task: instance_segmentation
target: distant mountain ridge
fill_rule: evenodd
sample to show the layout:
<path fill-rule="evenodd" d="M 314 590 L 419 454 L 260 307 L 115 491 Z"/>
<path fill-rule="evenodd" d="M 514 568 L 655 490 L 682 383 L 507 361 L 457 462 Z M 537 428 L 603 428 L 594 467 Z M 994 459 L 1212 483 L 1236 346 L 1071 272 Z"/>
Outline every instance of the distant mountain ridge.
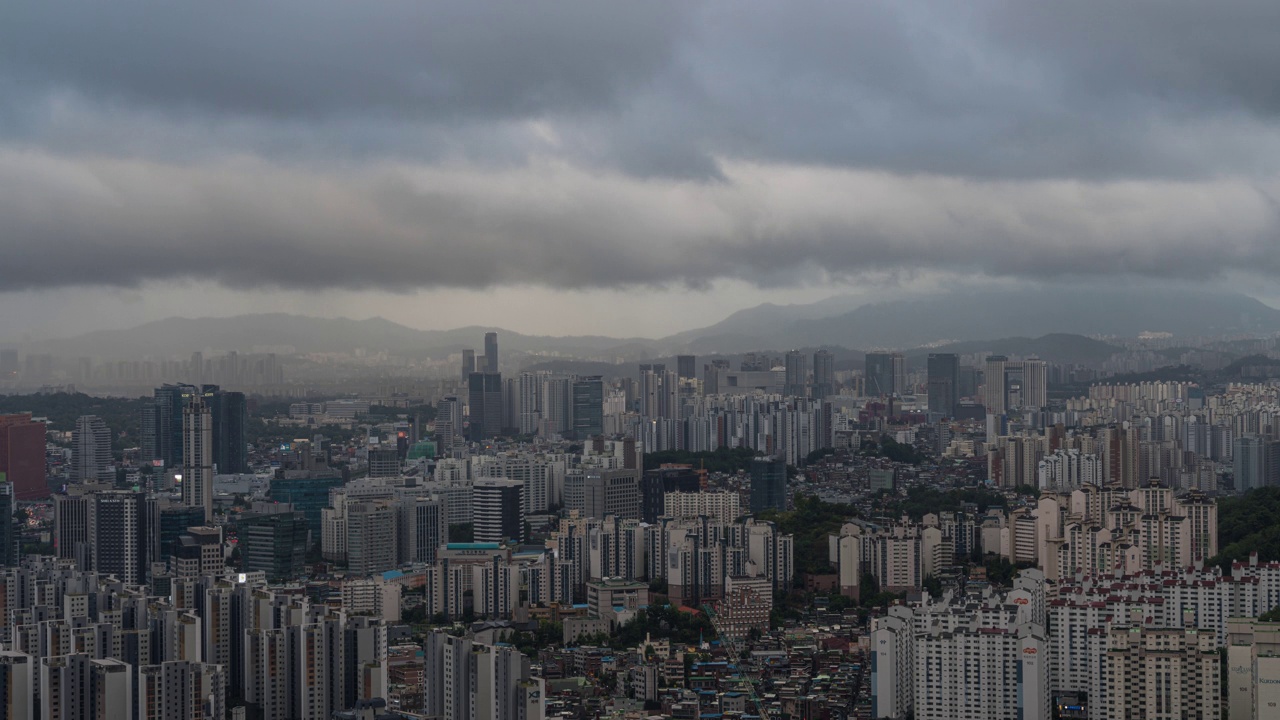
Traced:
<path fill-rule="evenodd" d="M 644 339 L 631 340 L 593 336 L 550 337 L 525 335 L 499 328 L 474 326 L 438 331 L 414 329 L 379 317 L 362 320 L 346 318 L 322 318 L 282 313 L 266 313 L 222 318 L 167 318 L 123 330 L 104 330 L 39 344 L 42 349 L 57 354 L 113 357 L 166 356 L 197 351 L 224 352 L 232 350 L 247 352 L 256 347 L 291 347 L 297 353 L 344 352 L 360 348 L 368 351 L 417 356 L 455 352 L 465 348 L 482 349 L 484 333 L 492 331 L 499 332 L 503 351 L 542 352 L 570 349 L 584 353 L 592 353 L 630 343 L 649 343 Z"/>
<path fill-rule="evenodd" d="M 722 323 L 673 336 L 692 351 L 744 352 L 754 349 L 832 345 L 861 348 L 903 349 L 967 341 L 976 338 L 1037 337 L 1050 333 L 1096 336 L 1136 337 L 1142 331 L 1168 331 L 1180 336 L 1217 335 L 1239 332 L 1270 333 L 1280 331 L 1280 311 L 1242 294 L 1165 288 L 1069 288 L 1056 286 L 1037 290 L 1004 289 L 959 291 L 864 305 L 836 313 L 829 304 L 819 314 L 802 306 L 762 306 L 738 312 Z"/>
<path fill-rule="evenodd" d="M 221 318 L 167 318 L 123 330 L 98 331 L 26 346 L 28 350 L 99 358 L 184 357 L 193 352 L 250 352 L 257 348 L 289 349 L 298 353 L 349 352 L 357 349 L 409 357 L 444 356 L 468 348 L 482 349 L 484 332 L 498 331 L 503 353 L 548 353 L 568 358 L 631 361 L 690 353 L 702 356 L 757 351 L 780 352 L 793 348 L 896 349 L 968 353 L 989 351 L 1023 355 L 1037 354 L 1064 362 L 1096 362 L 1117 350 L 1113 345 L 1086 336 L 1135 337 L 1140 331 L 1166 331 L 1182 336 L 1280 332 L 1280 311 L 1242 294 L 1171 289 L 1058 289 L 962 291 L 849 307 L 857 298 L 834 298 L 808 305 L 763 305 L 736 312 L 718 324 L 657 339 L 604 337 L 590 335 L 558 337 L 527 335 L 500 328 L 475 326 L 435 331 L 418 330 L 378 317 L 362 320 L 271 313 Z"/>

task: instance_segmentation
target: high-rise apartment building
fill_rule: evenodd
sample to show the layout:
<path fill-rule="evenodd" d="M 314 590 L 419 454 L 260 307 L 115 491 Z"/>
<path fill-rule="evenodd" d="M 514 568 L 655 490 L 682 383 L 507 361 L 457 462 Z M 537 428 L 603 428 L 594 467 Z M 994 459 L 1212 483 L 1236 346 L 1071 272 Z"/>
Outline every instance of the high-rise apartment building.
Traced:
<path fill-rule="evenodd" d="M 834 357 L 832 353 L 826 350 L 817 350 L 813 356 L 813 380 L 811 396 L 817 400 L 835 394 L 834 365 Z"/>
<path fill-rule="evenodd" d="M 787 465 L 785 459 L 778 457 L 753 458 L 750 465 L 750 509 L 754 513 L 772 509 L 786 510 L 786 495 Z"/>
<path fill-rule="evenodd" d="M 542 680 L 531 676 L 531 661 L 509 645 L 492 646 L 481 644 L 467 638 L 453 637 L 439 630 L 429 633 L 424 644 L 424 672 L 423 691 L 426 716 L 446 720 L 530 720 L 543 717 L 545 698 Z"/>
<path fill-rule="evenodd" d="M 499 373 L 498 358 L 498 341 L 496 332 L 487 332 L 484 337 L 485 359 L 485 363 L 484 372 L 495 373 Z"/>
<path fill-rule="evenodd" d="M 1214 630 L 1185 627 L 1156 629 L 1139 626 L 1117 625 L 1110 626 L 1107 636 L 1107 650 L 1103 668 L 1107 702 L 1104 716 L 1110 718 L 1197 718 L 1209 720 L 1221 717 L 1221 688 L 1222 680 L 1218 640 Z"/>
<path fill-rule="evenodd" d="M 184 409 L 182 416 L 183 457 L 181 485 L 183 504 L 203 508 L 205 523 L 213 519 L 213 425 L 210 410 L 202 396 L 193 396 Z"/>
<path fill-rule="evenodd" d="M 952 353 L 932 353 L 928 356 L 927 369 L 928 408 L 931 413 L 937 413 L 948 418 L 954 418 L 959 398 L 959 356 Z"/>
<path fill-rule="evenodd" d="M 0 716 L 14 720 L 36 720 L 39 709 L 36 703 L 35 687 L 38 682 L 38 678 L 34 658 L 27 654 L 10 650 L 0 650 Z"/>
<path fill-rule="evenodd" d="M 217 664 L 178 660 L 137 667 L 138 720 L 167 720 L 171 718 L 186 718 L 190 720 L 220 720 L 225 717 L 226 668 Z"/>
<path fill-rule="evenodd" d="M 434 423 L 440 456 L 449 457 L 454 447 L 455 443 L 464 439 L 464 423 L 463 402 L 455 395 L 446 395 L 439 402 L 437 406 L 437 415 Z M 465 379 L 469 382 L 470 375 Z"/>
<path fill-rule="evenodd" d="M 523 541 L 524 511 L 523 494 L 525 487 L 523 482 L 507 479 L 483 478 L 475 481 L 472 491 L 473 523 L 473 536 L 476 542 L 501 542 L 505 540 Z"/>
<path fill-rule="evenodd" d="M 115 472 L 111 448 L 111 432 L 100 418 L 91 414 L 78 418 L 72 434 L 72 450 L 71 475 L 73 480 L 80 482 L 92 482 L 115 483 Z"/>
<path fill-rule="evenodd" d="M 45 449 L 46 443 L 46 428 L 44 423 L 34 421 L 30 413 L 0 415 L 0 471 L 13 486 L 18 501 L 46 499 L 49 495 L 46 477 Z"/>
<path fill-rule="evenodd" d="M 1235 438 L 1232 458 L 1235 489 L 1242 492 L 1264 486 L 1267 475 L 1267 439 L 1255 434 L 1247 434 Z"/>
<path fill-rule="evenodd" d="M 808 372 L 806 355 L 798 350 L 792 350 L 785 355 L 785 377 L 783 394 L 789 397 L 803 397 L 807 395 Z"/>
<path fill-rule="evenodd" d="M 677 373 L 667 371 L 664 364 L 640 364 L 639 369 L 639 413 L 646 418 L 673 418 L 679 415 L 679 379 Z"/>

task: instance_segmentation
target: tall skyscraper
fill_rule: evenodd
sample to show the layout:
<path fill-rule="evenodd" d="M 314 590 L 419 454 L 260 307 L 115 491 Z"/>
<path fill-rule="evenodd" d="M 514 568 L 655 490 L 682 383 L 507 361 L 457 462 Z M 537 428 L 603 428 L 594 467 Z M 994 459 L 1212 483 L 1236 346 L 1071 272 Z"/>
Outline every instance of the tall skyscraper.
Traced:
<path fill-rule="evenodd" d="M 185 409 L 197 395 L 202 397 L 211 415 L 211 433 L 210 460 L 219 473 L 228 474 L 248 472 L 248 458 L 246 431 L 248 420 L 246 396 L 242 393 L 222 390 L 216 385 L 167 384 L 155 389 L 153 403 L 143 407 L 141 422 L 143 455 L 145 460 L 160 460 L 166 468 L 182 467 L 184 447 L 183 426 Z"/>
<path fill-rule="evenodd" d="M 112 490 L 88 494 L 88 525 L 87 532 L 92 568 L 96 572 L 115 575 L 118 580 L 127 584 L 146 583 L 150 561 L 150 515 L 145 494 L 138 492 Z"/>
<path fill-rule="evenodd" d="M 1267 472 L 1266 449 L 1267 442 L 1264 438 L 1254 434 L 1248 434 L 1235 438 L 1233 454 L 1233 479 L 1236 490 L 1242 492 L 1264 486 Z"/>
<path fill-rule="evenodd" d="M 787 466 L 784 458 L 778 457 L 753 458 L 750 465 L 750 509 L 754 513 L 772 509 L 786 510 L 786 494 Z"/>
<path fill-rule="evenodd" d="M 474 349 L 467 348 L 462 350 L 462 379 L 464 382 L 469 378 L 470 374 L 476 372 L 476 359 Z"/>
<path fill-rule="evenodd" d="M 993 355 L 986 358 L 984 370 L 984 403 L 988 415 L 1000 415 L 1026 408 L 1043 408 L 1047 403 L 1047 367 L 1044 361 L 1034 358 L 1024 361 L 1010 361 L 1007 356 Z"/>
<path fill-rule="evenodd" d="M 834 369 L 834 356 L 828 350 L 817 350 L 813 356 L 813 381 L 811 397 L 819 399 L 835 394 Z"/>
<path fill-rule="evenodd" d="M 485 357 L 485 365 L 484 372 L 495 373 L 499 373 L 498 362 L 498 341 L 496 332 L 489 332 L 484 335 Z"/>
<path fill-rule="evenodd" d="M 677 370 L 679 378 L 684 379 L 696 379 L 696 356 L 692 355 L 678 355 L 676 359 L 677 361 Z"/>
<path fill-rule="evenodd" d="M 501 434 L 503 413 L 502 382 L 501 374 L 494 372 L 477 372 L 471 374 L 468 381 L 469 399 L 469 433 L 470 439 L 477 442 L 496 437 Z"/>
<path fill-rule="evenodd" d="M 433 564 L 436 560 L 437 548 L 447 542 L 448 523 L 444 503 L 439 496 L 405 498 L 396 504 L 398 519 L 398 560 L 400 564 L 413 563 Z"/>
<path fill-rule="evenodd" d="M 44 422 L 34 422 L 30 413 L 0 415 L 0 471 L 13 486 L 17 500 L 37 500 L 47 498 L 49 494 L 46 478 L 45 449 L 46 443 L 46 428 Z"/>
<path fill-rule="evenodd" d="M 182 496 L 184 505 L 204 508 L 204 522 L 211 522 L 213 515 L 213 425 L 210 410 L 202 396 L 194 396 L 183 411 Z"/>
<path fill-rule="evenodd" d="M 183 440 L 182 427 L 183 410 L 192 397 L 200 393 L 197 386 L 185 384 L 178 385 L 166 384 L 154 390 L 153 405 L 143 409 L 141 426 L 143 451 L 151 453 L 144 460 L 158 460 L 168 469 L 182 466 Z"/>
<path fill-rule="evenodd" d="M 231 474 L 248 472 L 248 456 L 246 434 L 248 417 L 246 396 L 242 392 L 225 391 L 214 385 L 203 385 L 202 395 L 209 409 L 212 422 L 213 463 L 218 474 Z"/>
<path fill-rule="evenodd" d="M 71 475 L 73 480 L 80 482 L 92 482 L 115 483 L 115 471 L 111 450 L 111 431 L 99 417 L 92 415 L 79 417 L 72 434 L 72 450 Z"/>
<path fill-rule="evenodd" d="M 19 557 L 17 536 L 14 518 L 14 513 L 16 509 L 16 501 L 12 484 L 0 478 L 0 567 L 8 567 L 16 565 Z"/>
<path fill-rule="evenodd" d="M 188 375 L 189 381 L 194 385 L 198 386 L 203 384 L 205 379 L 204 372 L 205 363 L 202 352 L 197 351 L 193 353 L 189 362 Z"/>
<path fill-rule="evenodd" d="M 603 434 L 603 379 L 599 376 L 577 378 L 572 385 L 572 409 L 574 439 L 584 440 Z"/>
<path fill-rule="evenodd" d="M 437 406 L 437 415 L 435 421 L 435 426 L 440 456 L 449 457 L 455 443 L 463 438 L 464 418 L 462 401 L 455 395 L 449 395 L 442 398 Z"/>
<path fill-rule="evenodd" d="M 932 353 L 928 356 L 927 369 L 928 408 L 931 413 L 938 413 L 948 418 L 954 418 L 959 398 L 959 356 L 952 353 Z"/>
<path fill-rule="evenodd" d="M 785 380 L 783 394 L 790 397 L 806 397 L 808 376 L 807 359 L 800 350 L 792 350 L 785 355 Z"/>
<path fill-rule="evenodd" d="M 905 357 L 899 353 L 872 352 L 866 354 L 865 365 L 865 377 L 866 395 L 873 397 L 886 397 L 905 393 Z"/>
<path fill-rule="evenodd" d="M 570 377 L 542 375 L 540 385 L 541 392 L 538 405 L 543 423 L 549 432 L 563 434 L 571 432 L 573 428 L 573 381 Z"/>
<path fill-rule="evenodd" d="M 639 413 L 646 418 L 678 418 L 680 410 L 679 381 L 677 372 L 667 371 L 664 364 L 640 364 L 639 369 Z"/>
<path fill-rule="evenodd" d="M 484 478 L 475 481 L 473 488 L 473 536 L 477 542 L 500 542 L 505 539 L 523 542 L 524 504 L 522 495 L 525 483 L 513 480 Z"/>

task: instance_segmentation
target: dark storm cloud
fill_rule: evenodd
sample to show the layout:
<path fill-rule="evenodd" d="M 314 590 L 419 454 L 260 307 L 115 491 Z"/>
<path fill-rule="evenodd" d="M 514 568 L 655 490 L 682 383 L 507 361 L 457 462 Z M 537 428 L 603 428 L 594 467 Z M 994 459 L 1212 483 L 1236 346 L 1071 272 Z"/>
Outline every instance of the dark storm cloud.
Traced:
<path fill-rule="evenodd" d="M 736 163 L 723 164 L 724 181 L 671 183 L 589 172 L 555 160 L 503 172 L 457 166 L 438 168 L 385 164 L 334 174 L 279 168 L 252 158 L 191 167 L 109 159 L 69 161 L 32 153 L 0 155 L 0 212 L 12 237 L 47 237 L 48 228 L 58 228 L 56 241 L 27 244 L 0 268 L 0 286 L 12 289 L 88 284 L 136 285 L 155 278 L 208 278 L 231 287 L 399 289 L 536 283 L 563 289 L 673 283 L 698 286 L 718 277 L 740 277 L 765 285 L 858 276 L 868 272 L 937 270 L 1011 277 L 1124 275 L 1206 278 L 1230 269 L 1280 273 L 1280 220 L 1274 203 L 1280 184 L 1115 183 L 1102 186 L 1056 181 L 987 183 L 944 178 Z"/>
<path fill-rule="evenodd" d="M 0 66 L 19 79 L 53 89 L 68 89 L 102 99 L 154 106 L 178 113 L 259 116 L 313 120 L 330 115 L 404 113 L 407 120 L 462 120 L 471 116 L 518 117 L 549 111 L 600 107 L 612 104 L 665 63 L 682 22 L 681 2 L 601 3 L 584 0 L 459 2 L 292 0 L 264 3 L 172 3 L 155 0 L 83 0 L 53 4 L 20 0 L 7 5 L 0 29 Z"/>
<path fill-rule="evenodd" d="M 480 287 L 524 282 L 567 288 L 707 282 L 731 276 L 766 285 L 933 270 L 1022 278 L 1085 276 L 1211 277 L 1233 270 L 1280 272 L 1277 212 L 1280 90 L 1267 71 L 1280 65 L 1280 10 L 1275 3 L 927 2 L 865 3 L 338 2 L 331 0 L 231 5 L 77 1 L 8 3 L 0 23 L 0 245 L 14 261 L 0 265 L 0 290 L 100 284 L 134 287 L 153 279 L 208 278 L 234 288 L 351 288 Z"/>

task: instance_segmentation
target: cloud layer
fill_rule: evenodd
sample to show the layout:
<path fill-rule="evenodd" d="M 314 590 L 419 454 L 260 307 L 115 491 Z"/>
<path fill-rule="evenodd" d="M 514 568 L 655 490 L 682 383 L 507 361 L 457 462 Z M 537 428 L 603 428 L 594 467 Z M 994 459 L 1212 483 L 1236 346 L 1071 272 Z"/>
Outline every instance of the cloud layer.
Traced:
<path fill-rule="evenodd" d="M 771 287 L 930 272 L 1031 279 L 1101 275 L 1208 279 L 1235 271 L 1267 276 L 1280 272 L 1280 91 L 1266 71 L 1280 64 L 1280 6 L 1270 2 L 976 3 L 551 3 L 281 2 L 264 7 L 77 0 L 53 4 L 18 1 L 0 24 L 0 232 L 0 291 L 68 286 L 140 286 L 151 280 L 206 279 L 233 288 L 398 289 L 527 285 L 577 289 L 680 284 L 698 288 L 724 277 Z"/>

